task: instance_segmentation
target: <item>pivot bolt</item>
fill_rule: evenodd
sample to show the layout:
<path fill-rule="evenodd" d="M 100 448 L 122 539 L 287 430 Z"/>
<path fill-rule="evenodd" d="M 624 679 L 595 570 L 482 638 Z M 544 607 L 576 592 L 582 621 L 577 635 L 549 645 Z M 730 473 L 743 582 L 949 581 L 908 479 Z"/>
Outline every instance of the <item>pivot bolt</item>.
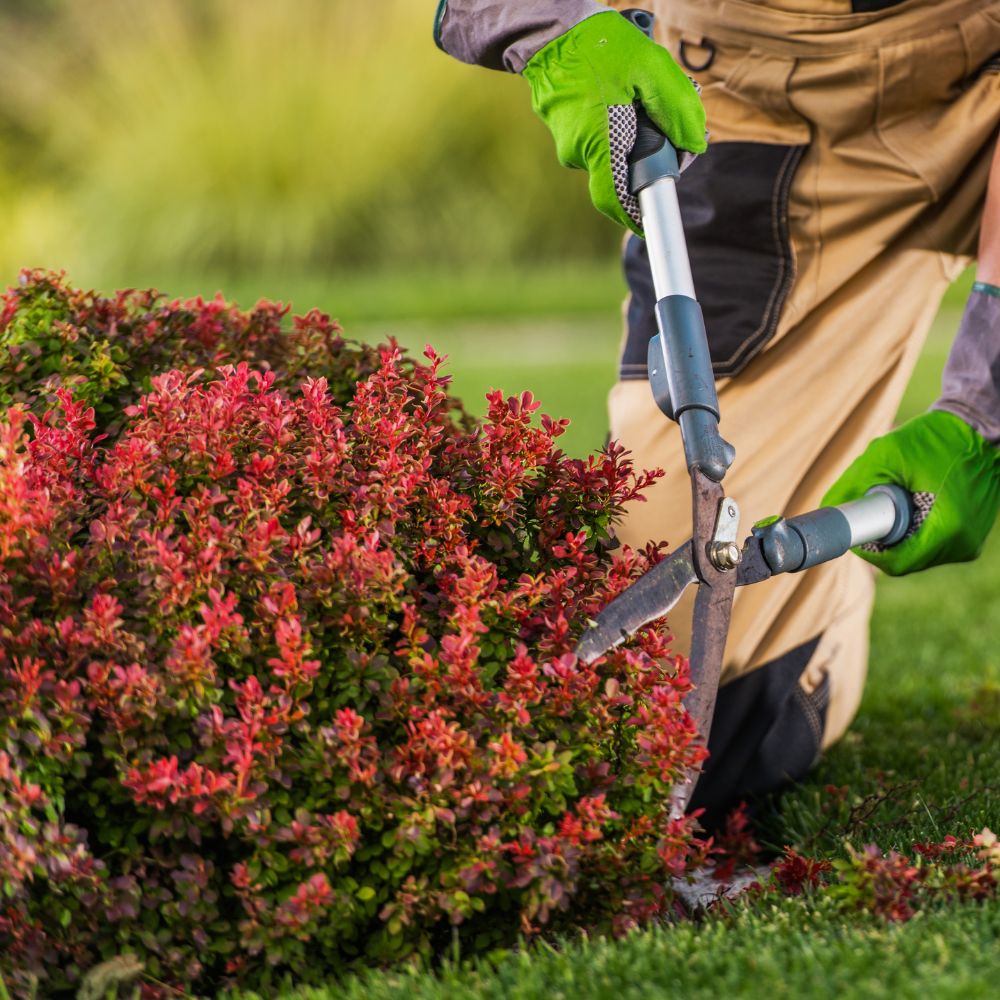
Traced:
<path fill-rule="evenodd" d="M 733 542 L 723 542 L 718 541 L 711 543 L 709 549 L 710 560 L 715 568 L 723 572 L 735 569 L 740 563 L 742 554 L 738 545 Z"/>

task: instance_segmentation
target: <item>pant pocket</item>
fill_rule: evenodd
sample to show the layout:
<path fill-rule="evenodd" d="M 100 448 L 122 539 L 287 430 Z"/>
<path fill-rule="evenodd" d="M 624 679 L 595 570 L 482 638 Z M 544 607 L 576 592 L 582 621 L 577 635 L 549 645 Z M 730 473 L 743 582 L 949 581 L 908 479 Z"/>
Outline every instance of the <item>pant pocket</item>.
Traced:
<path fill-rule="evenodd" d="M 1000 13 L 985 11 L 981 11 L 958 26 L 965 44 L 967 59 L 967 74 L 966 85 L 971 87 L 981 75 L 1000 72 Z"/>
<path fill-rule="evenodd" d="M 969 86 L 970 74 L 978 73 L 977 52 L 1000 49 L 1000 32 L 994 22 L 984 21 L 995 39 L 976 37 L 977 53 L 971 51 L 961 25 L 947 26 L 927 36 L 884 47 L 879 53 L 880 86 L 876 122 L 879 138 L 904 168 L 923 180 L 931 200 L 937 200 L 954 181 L 957 163 L 962 156 L 963 128 L 962 99 Z"/>

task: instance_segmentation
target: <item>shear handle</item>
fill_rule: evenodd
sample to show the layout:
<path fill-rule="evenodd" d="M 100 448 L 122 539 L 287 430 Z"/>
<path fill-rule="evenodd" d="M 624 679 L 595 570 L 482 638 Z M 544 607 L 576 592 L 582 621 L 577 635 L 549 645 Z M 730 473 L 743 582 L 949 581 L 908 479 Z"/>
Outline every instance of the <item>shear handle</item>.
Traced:
<path fill-rule="evenodd" d="M 801 571 L 836 558 L 859 545 L 875 543 L 888 547 L 899 542 L 909 531 L 913 517 L 913 503 L 911 495 L 899 485 L 884 484 L 873 487 L 863 498 L 834 507 L 822 508 L 793 518 L 764 522 L 754 527 L 753 534 L 760 539 L 763 556 L 772 574 Z"/>

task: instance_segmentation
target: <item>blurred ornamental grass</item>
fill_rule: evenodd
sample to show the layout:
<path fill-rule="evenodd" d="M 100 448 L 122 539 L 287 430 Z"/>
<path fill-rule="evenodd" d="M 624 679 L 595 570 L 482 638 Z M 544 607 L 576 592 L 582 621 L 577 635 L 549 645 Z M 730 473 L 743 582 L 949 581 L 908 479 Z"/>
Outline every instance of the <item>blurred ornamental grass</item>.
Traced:
<path fill-rule="evenodd" d="M 521 79 L 459 64 L 437 50 L 430 35 L 435 1 L 384 0 L 377 5 L 335 0 L 161 0 L 47 0 L 30 3 L 7 0 L 0 12 L 0 267 L 7 282 L 21 266 L 67 267 L 78 282 L 104 286 L 167 281 L 175 274 L 209 273 L 215 277 L 423 267 L 494 266 L 604 255 L 616 239 L 610 226 L 589 208 L 584 177 L 558 167 L 548 133 L 531 113 L 528 90 Z"/>

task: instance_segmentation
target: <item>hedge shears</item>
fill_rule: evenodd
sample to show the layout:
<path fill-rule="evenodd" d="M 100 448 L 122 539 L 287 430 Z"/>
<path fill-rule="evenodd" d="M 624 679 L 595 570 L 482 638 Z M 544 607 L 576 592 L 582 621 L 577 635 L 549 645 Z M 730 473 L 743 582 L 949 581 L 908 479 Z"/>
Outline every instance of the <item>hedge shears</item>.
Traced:
<path fill-rule="evenodd" d="M 905 489 L 891 484 L 876 486 L 862 499 L 792 517 L 770 517 L 756 523 L 741 545 L 738 540 L 741 512 L 736 499 L 727 495 L 722 483 L 736 452 L 719 434 L 720 409 L 702 313 L 696 298 L 685 242 L 676 186 L 680 173 L 676 150 L 637 104 L 638 133 L 630 160 L 630 188 L 639 201 L 656 298 L 657 334 L 649 341 L 648 376 L 658 409 L 679 425 L 692 490 L 693 536 L 609 603 L 583 633 L 575 652 L 589 664 L 651 622 L 670 613 L 690 585 L 698 588 L 694 605 L 690 670 L 693 689 L 684 701 L 704 746 L 708 742 L 736 587 L 755 585 L 781 573 L 800 572 L 845 554 L 852 547 L 872 543 L 890 547 L 908 534 L 913 515 L 912 499 Z M 677 782 L 672 797 L 673 816 L 683 816 L 698 778 L 697 769 Z M 623 15 L 652 37 L 653 15 L 632 9 Z"/>

